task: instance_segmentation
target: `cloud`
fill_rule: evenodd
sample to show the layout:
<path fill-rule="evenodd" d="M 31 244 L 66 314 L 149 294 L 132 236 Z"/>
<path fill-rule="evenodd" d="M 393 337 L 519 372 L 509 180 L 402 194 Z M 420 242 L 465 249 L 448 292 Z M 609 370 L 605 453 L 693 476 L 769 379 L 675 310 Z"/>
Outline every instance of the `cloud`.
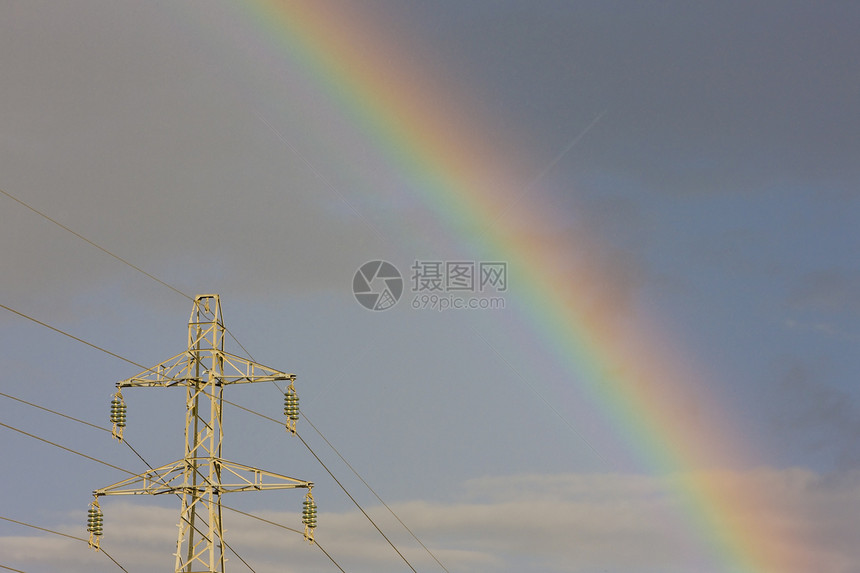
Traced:
<path fill-rule="evenodd" d="M 390 506 L 449 570 L 468 573 L 537 570 L 575 573 L 639 571 L 644 572 L 724 571 L 727 564 L 711 561 L 688 523 L 679 519 L 679 502 L 672 485 L 678 480 L 717 480 L 732 487 L 761 493 L 746 509 L 744 517 L 792 535 L 771 538 L 759 532 L 770 551 L 804 556 L 795 568 L 781 573 L 849 573 L 860 559 L 860 550 L 852 540 L 856 512 L 860 505 L 860 472 L 823 476 L 806 469 L 759 469 L 750 471 L 656 477 L 625 474 L 575 474 L 492 476 L 470 480 L 456 490 L 457 500 L 446 503 L 412 500 Z M 122 565 L 140 570 L 169 567 L 175 546 L 176 510 L 107 500 L 102 504 L 107 525 L 103 545 Z M 331 562 L 317 549 L 309 546 L 298 534 L 225 511 L 228 542 L 259 572 L 332 571 Z M 358 511 L 320 512 L 317 539 L 345 570 L 402 571 L 404 563 Z M 0 537 L 0 551 L 10 564 L 32 571 L 62 569 L 70 573 L 92 571 L 99 558 L 82 543 L 45 536 Z M 365 508 L 417 570 L 438 570 L 436 562 L 380 507 Z M 263 511 L 260 517 L 300 529 L 297 512 Z M 67 524 L 63 529 L 81 535 Z M 238 559 L 229 555 L 235 569 Z"/>

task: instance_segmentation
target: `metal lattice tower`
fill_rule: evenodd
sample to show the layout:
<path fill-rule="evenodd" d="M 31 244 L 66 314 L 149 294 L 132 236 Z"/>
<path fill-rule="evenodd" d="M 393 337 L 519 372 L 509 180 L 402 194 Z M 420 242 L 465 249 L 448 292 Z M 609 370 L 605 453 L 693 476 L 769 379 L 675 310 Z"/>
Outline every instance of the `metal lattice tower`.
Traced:
<path fill-rule="evenodd" d="M 188 327 L 188 347 L 186 351 L 117 384 L 118 389 L 111 406 L 111 420 L 114 424 L 114 435 L 121 441 L 126 419 L 126 410 L 121 391 L 131 387 L 169 387 L 184 386 L 186 390 L 185 455 L 182 459 L 95 491 L 90 530 L 91 545 L 97 549 L 102 529 L 98 498 L 102 496 L 176 493 L 181 497 L 181 505 L 175 567 L 175 573 L 224 573 L 225 565 L 221 502 L 221 494 L 235 492 L 303 488 L 308 490 L 304 503 L 303 518 L 306 539 L 313 542 L 313 530 L 316 525 L 316 507 L 311 494 L 312 483 L 225 460 L 222 456 L 222 402 L 224 387 L 231 384 L 280 381 L 289 381 L 286 397 L 286 429 L 295 433 L 295 421 L 298 417 L 298 401 L 293 384 L 297 376 L 272 369 L 224 351 L 225 334 L 219 296 L 211 294 L 196 296 Z"/>

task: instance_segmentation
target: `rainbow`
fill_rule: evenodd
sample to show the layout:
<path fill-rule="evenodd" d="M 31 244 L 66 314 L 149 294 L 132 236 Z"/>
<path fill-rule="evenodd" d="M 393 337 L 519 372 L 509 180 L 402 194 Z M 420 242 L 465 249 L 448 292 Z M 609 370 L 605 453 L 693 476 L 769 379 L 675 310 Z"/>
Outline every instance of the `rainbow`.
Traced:
<path fill-rule="evenodd" d="M 739 439 L 707 412 L 688 414 L 678 398 L 689 395 L 689 382 L 697 374 L 675 364 L 672 339 L 660 330 L 655 319 L 637 328 L 639 336 L 621 336 L 612 311 L 613 299 L 601 297 L 602 271 L 589 261 L 580 261 L 573 280 L 564 257 L 545 236 L 525 229 L 553 228 L 554 214 L 517 204 L 519 226 L 499 225 L 499 193 L 515 201 L 522 186 L 499 190 L 499 173 L 517 162 L 517 149 L 506 148 L 487 134 L 475 112 L 458 106 L 448 91 L 426 81 L 423 70 L 407 60 L 400 50 L 410 42 L 396 37 L 397 29 L 381 28 L 353 8 L 320 0 L 284 1 L 246 0 L 242 9 L 271 51 L 296 63 L 327 94 L 410 183 L 422 202 L 451 233 L 489 252 L 502 254 L 516 278 L 515 300 L 534 331 L 561 362 L 582 395 L 618 429 L 645 468 L 659 475 L 671 475 L 688 520 L 723 571 L 743 573 L 791 571 L 805 560 L 801 550 L 790 556 L 783 549 L 794 542 L 746 510 L 761 492 L 742 489 L 718 471 L 721 462 L 746 456 Z"/>

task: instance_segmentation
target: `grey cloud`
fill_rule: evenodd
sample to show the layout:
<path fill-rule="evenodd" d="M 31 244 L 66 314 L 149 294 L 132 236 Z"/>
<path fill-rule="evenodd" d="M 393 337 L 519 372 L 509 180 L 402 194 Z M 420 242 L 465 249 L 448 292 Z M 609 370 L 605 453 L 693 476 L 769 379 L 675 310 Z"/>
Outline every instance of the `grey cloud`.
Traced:
<path fill-rule="evenodd" d="M 527 554 L 547 571 L 577 573 L 639 571 L 718 571 L 704 566 L 686 527 L 675 521 L 680 502 L 672 496 L 673 480 L 716 480 L 733 488 L 767 493 L 754 498 L 747 517 L 754 515 L 758 523 L 797 524 L 800 538 L 767 538 L 773 551 L 804 556 L 795 568 L 784 573 L 805 573 L 809 567 L 830 573 L 850 573 L 860 556 L 850 534 L 855 518 L 851 508 L 860 503 L 860 478 L 855 471 L 827 477 L 800 469 L 778 470 L 761 469 L 744 472 L 670 476 L 663 478 L 632 475 L 575 474 L 500 476 L 473 479 L 464 486 L 462 502 L 430 503 L 419 500 L 391 504 L 397 514 L 450 570 L 472 572 L 521 570 L 518 560 Z M 110 537 L 105 536 L 105 545 L 124 564 L 153 569 L 170 562 L 176 510 L 110 502 L 102 508 L 110 520 Z M 332 565 L 295 534 L 228 513 L 229 539 L 259 571 L 329 571 Z M 357 568 L 382 572 L 402 570 L 403 563 L 358 512 L 321 512 L 316 537 L 347 570 Z M 46 537 L 0 537 L 0 547 L 6 556 L 62 566 L 71 573 L 91 570 L 95 557 L 84 545 L 76 548 Z M 419 570 L 435 567 L 434 561 L 406 535 L 401 535 L 395 521 L 380 507 L 366 508 Z M 261 516 L 286 525 L 299 521 L 296 513 L 267 511 Z M 778 545 L 791 542 L 802 546 Z"/>

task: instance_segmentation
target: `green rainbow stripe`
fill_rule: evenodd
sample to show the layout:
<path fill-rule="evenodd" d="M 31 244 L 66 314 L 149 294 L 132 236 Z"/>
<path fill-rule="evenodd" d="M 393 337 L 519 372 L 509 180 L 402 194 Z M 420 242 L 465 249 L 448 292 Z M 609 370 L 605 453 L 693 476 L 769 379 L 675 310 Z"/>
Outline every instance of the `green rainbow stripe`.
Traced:
<path fill-rule="evenodd" d="M 796 567 L 800 555 L 788 556 L 775 549 L 792 543 L 748 511 L 759 492 L 742 490 L 722 473 L 713 470 L 712 452 L 741 452 L 742 448 L 705 412 L 698 421 L 678 414 L 675 392 L 683 394 L 688 372 L 679 372 L 665 348 L 670 342 L 655 329 L 642 333 L 644 342 L 620 342 L 605 310 L 588 299 L 600 274 L 596 271 L 571 281 L 561 270 L 560 262 L 540 239 L 495 225 L 494 193 L 483 179 L 484 167 L 505 161 L 493 155 L 473 121 L 445 102 L 444 94 L 418 77 L 417 71 L 399 61 L 393 42 L 381 43 L 395 32 L 380 30 L 343 6 L 333 7 L 323 0 L 294 1 L 246 0 L 247 12 L 277 52 L 298 63 L 367 135 L 370 140 L 410 181 L 425 203 L 453 234 L 475 242 L 479 228 L 484 246 L 502 255 L 516 272 L 517 292 L 512 292 L 534 329 L 572 375 L 581 392 L 622 433 L 651 472 L 675 476 L 675 492 L 682 501 L 687 518 L 718 559 L 722 570 L 739 573 L 776 573 Z M 549 215 L 529 206 L 520 216 L 538 222 Z"/>

